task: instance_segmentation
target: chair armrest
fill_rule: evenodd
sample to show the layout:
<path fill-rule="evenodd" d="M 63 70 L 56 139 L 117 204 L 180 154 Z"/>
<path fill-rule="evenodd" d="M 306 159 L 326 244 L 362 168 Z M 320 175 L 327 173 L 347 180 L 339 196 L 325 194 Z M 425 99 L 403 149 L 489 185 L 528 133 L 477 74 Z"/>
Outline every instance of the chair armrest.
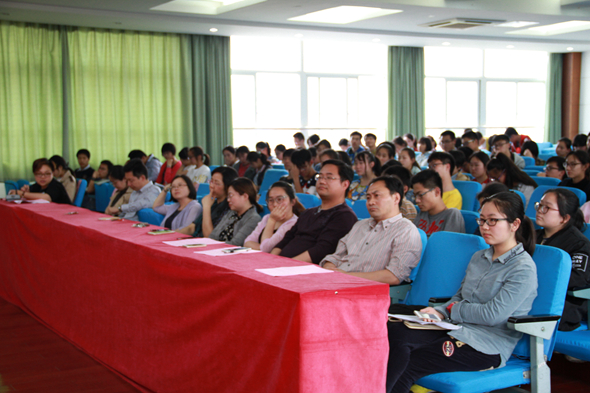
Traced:
<path fill-rule="evenodd" d="M 390 296 L 391 298 L 395 303 L 399 303 L 405 300 L 407 294 L 411 288 L 411 284 L 409 283 L 402 283 L 402 284 L 390 286 Z"/>
<path fill-rule="evenodd" d="M 567 295 L 583 299 L 590 299 L 590 288 L 585 288 L 581 289 L 576 289 L 569 291 L 568 289 Z"/>
<path fill-rule="evenodd" d="M 429 304 L 427 304 L 431 307 L 433 307 L 441 305 L 447 302 L 452 298 L 450 297 L 433 297 L 429 298 Z"/>
<path fill-rule="evenodd" d="M 557 315 L 527 315 L 525 316 L 520 316 L 510 317 L 507 322 L 507 326 L 511 329 L 528 334 L 532 336 L 540 337 L 544 339 L 550 339 L 552 336 L 557 323 L 561 316 Z"/>

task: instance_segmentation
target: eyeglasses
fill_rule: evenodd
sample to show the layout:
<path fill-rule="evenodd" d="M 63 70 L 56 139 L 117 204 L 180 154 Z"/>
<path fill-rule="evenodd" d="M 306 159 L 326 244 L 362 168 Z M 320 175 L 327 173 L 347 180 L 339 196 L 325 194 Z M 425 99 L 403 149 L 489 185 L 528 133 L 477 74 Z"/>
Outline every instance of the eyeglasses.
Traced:
<path fill-rule="evenodd" d="M 53 174 L 50 172 L 45 172 L 43 173 L 34 173 L 34 176 L 37 177 L 43 178 L 44 177 L 49 177 Z"/>
<path fill-rule="evenodd" d="M 501 148 L 507 144 L 509 143 L 507 142 L 501 142 L 494 144 L 494 148 L 497 149 Z"/>
<path fill-rule="evenodd" d="M 463 143 L 464 146 L 474 142 L 475 140 L 476 139 L 472 139 L 470 140 L 464 140 Z"/>
<path fill-rule="evenodd" d="M 553 167 L 547 166 L 544 168 L 545 172 L 548 172 L 552 170 L 558 170 L 561 168 L 557 167 Z"/>
<path fill-rule="evenodd" d="M 267 205 L 274 204 L 280 204 L 288 198 L 285 196 L 279 196 L 275 198 L 267 198 Z"/>
<path fill-rule="evenodd" d="M 172 186 L 169 188 L 173 190 L 176 189 L 184 187 L 189 187 L 185 184 L 179 184 L 181 185 Z"/>
<path fill-rule="evenodd" d="M 546 205 L 542 205 L 540 202 L 536 202 L 534 205 L 534 207 L 536 211 L 541 213 L 544 214 L 548 213 L 549 210 L 552 210 L 559 211 L 559 209 L 552 208 Z"/>
<path fill-rule="evenodd" d="M 434 170 L 436 170 L 436 166 L 437 168 L 440 164 L 441 165 L 443 164 L 439 162 L 440 163 L 430 163 L 429 165 L 429 169 Z"/>
<path fill-rule="evenodd" d="M 567 167 L 574 167 L 578 165 L 583 165 L 579 162 L 564 162 L 563 167 L 567 169 Z"/>
<path fill-rule="evenodd" d="M 323 181 L 321 180 L 329 181 L 340 180 L 340 178 L 331 176 L 326 176 L 322 174 L 316 174 L 315 177 L 316 181 Z"/>
<path fill-rule="evenodd" d="M 453 140 L 440 140 L 441 145 L 442 144 L 455 143 L 455 141 Z"/>
<path fill-rule="evenodd" d="M 493 182 L 500 181 L 499 179 L 505 174 L 506 170 L 505 170 L 501 172 L 500 175 L 494 178 L 492 177 L 490 177 L 490 181 Z"/>
<path fill-rule="evenodd" d="M 509 221 L 508 218 L 495 218 L 483 219 L 479 218 L 475 220 L 480 227 L 487 224 L 490 227 L 492 227 L 496 225 L 498 221 Z"/>
<path fill-rule="evenodd" d="M 424 192 L 417 194 L 415 194 L 415 200 L 422 199 L 423 196 L 430 192 L 434 190 L 434 188 L 432 188 Z"/>
<path fill-rule="evenodd" d="M 215 180 L 211 180 L 210 183 L 210 185 L 218 186 L 222 186 L 225 185 L 221 182 Z"/>

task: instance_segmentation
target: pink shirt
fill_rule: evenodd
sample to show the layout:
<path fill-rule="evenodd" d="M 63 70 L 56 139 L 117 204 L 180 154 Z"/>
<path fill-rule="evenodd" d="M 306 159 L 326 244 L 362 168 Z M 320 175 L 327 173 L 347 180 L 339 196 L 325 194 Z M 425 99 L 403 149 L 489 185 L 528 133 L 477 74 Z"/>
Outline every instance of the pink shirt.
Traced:
<path fill-rule="evenodd" d="M 271 237 L 262 241 L 260 244 L 260 250 L 269 254 L 275 246 L 280 242 L 288 231 L 294 226 L 298 219 L 297 215 L 293 215 L 292 218 L 283 223 Z M 250 241 L 258 243 L 261 234 L 264 230 L 268 221 L 270 214 L 266 214 L 258 224 L 253 232 L 245 239 L 244 244 Z"/>

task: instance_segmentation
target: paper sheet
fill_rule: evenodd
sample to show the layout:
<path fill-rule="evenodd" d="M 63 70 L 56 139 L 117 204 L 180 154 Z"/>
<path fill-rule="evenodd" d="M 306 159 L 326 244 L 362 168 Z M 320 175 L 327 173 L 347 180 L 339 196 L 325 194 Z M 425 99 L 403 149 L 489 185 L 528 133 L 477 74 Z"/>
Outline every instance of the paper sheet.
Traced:
<path fill-rule="evenodd" d="M 335 271 L 324 269 L 316 265 L 306 265 L 304 266 L 282 267 L 277 268 L 259 269 L 254 269 L 257 271 L 269 275 L 277 277 L 284 276 L 288 276 L 308 274 L 325 273 L 332 273 Z"/>
<path fill-rule="evenodd" d="M 16 200 L 12 202 L 19 204 L 23 203 L 38 204 L 50 203 L 49 201 L 39 198 L 41 199 L 36 199 L 32 200 L 30 199 L 26 199 Z"/>
<path fill-rule="evenodd" d="M 222 248 L 208 251 L 195 251 L 196 254 L 201 254 L 211 256 L 226 256 L 239 255 L 248 254 L 259 253 L 262 251 L 256 250 L 248 250 L 240 251 L 233 253 L 227 253 L 223 252 L 223 250 L 235 248 L 239 248 L 237 247 L 224 247 L 226 248 Z"/>
<path fill-rule="evenodd" d="M 189 244 L 203 244 L 210 245 L 225 244 L 225 243 L 211 239 L 207 238 L 189 238 L 180 240 L 172 241 L 163 241 L 165 244 L 177 247 L 180 247 Z"/>
<path fill-rule="evenodd" d="M 461 326 L 446 322 L 443 321 L 439 322 L 426 322 L 417 316 L 411 315 L 391 314 L 387 315 L 398 319 L 410 321 L 422 325 L 426 325 L 433 324 L 440 327 L 444 329 L 453 330 L 458 330 L 462 328 Z"/>

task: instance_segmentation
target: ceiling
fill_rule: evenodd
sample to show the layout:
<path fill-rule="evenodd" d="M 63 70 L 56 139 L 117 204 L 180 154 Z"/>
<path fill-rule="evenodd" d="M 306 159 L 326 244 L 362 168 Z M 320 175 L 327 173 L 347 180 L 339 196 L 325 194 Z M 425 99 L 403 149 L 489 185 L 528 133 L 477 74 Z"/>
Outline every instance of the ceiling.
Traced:
<path fill-rule="evenodd" d="M 447 44 L 445 45 L 490 48 L 504 48 L 509 45 L 517 49 L 540 50 L 564 53 L 569 46 L 575 51 L 590 51 L 590 30 L 550 36 L 521 36 L 505 34 L 516 29 L 491 26 L 477 27 L 465 30 L 443 30 L 419 26 L 426 23 L 453 18 L 480 18 L 513 21 L 533 21 L 543 25 L 574 20 L 590 21 L 590 0 L 270 0 L 213 16 L 183 13 L 156 11 L 151 8 L 167 2 L 167 0 L 0 0 L 0 19 L 18 21 L 105 28 L 201 34 L 262 36 L 267 37 L 291 37 L 303 35 L 303 39 L 335 40 L 377 42 L 388 45 L 422 46 Z M 404 12 L 342 25 L 296 22 L 287 20 L 293 17 L 341 5 L 351 5 L 400 10 Z M 216 33 L 210 32 L 210 28 L 218 28 Z"/>

